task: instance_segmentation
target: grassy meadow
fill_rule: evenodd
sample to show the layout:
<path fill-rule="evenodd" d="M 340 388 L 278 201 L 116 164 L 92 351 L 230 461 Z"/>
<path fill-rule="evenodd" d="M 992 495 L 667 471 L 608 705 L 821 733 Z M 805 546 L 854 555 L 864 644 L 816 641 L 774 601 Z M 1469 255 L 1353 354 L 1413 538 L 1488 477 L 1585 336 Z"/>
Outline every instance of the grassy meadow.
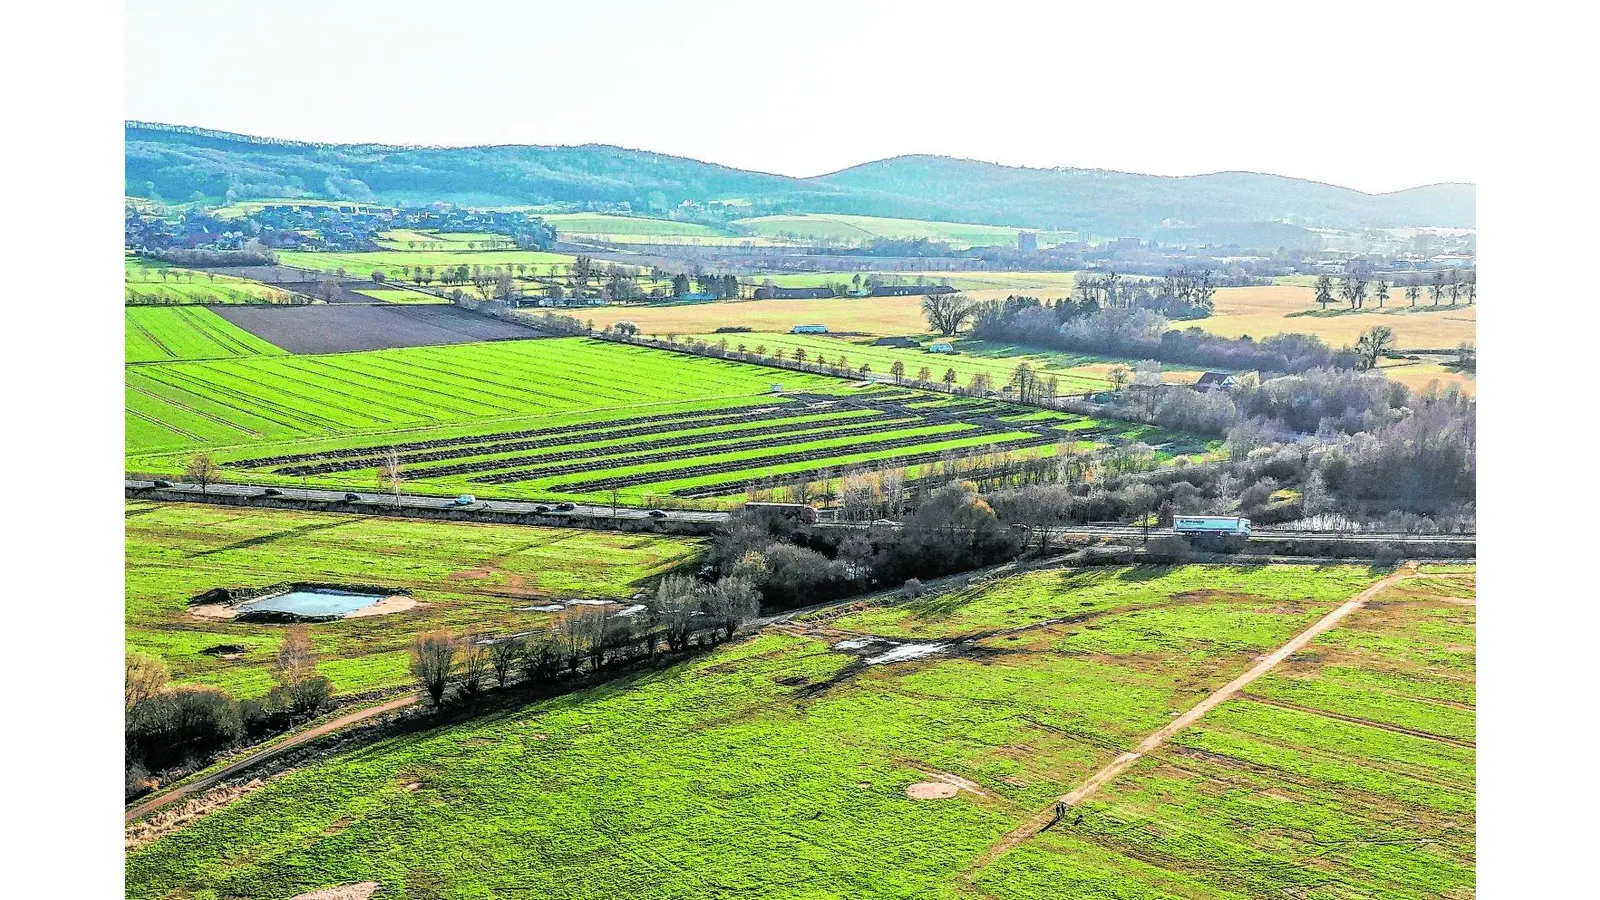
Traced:
<path fill-rule="evenodd" d="M 449 300 L 428 293 L 403 288 L 387 287 L 355 288 L 356 293 L 380 302 L 403 304 L 448 304 Z"/>
<path fill-rule="evenodd" d="M 163 659 L 178 681 L 214 685 L 244 697 L 262 694 L 271 687 L 269 669 L 284 626 L 199 619 L 189 613 L 189 599 L 215 587 L 262 587 L 294 580 L 410 589 L 419 606 L 382 616 L 352 618 L 308 625 L 322 660 L 321 668 L 341 694 L 407 685 L 406 649 L 412 634 L 439 627 L 506 634 L 544 625 L 551 614 L 517 609 L 572 598 L 625 600 L 659 576 L 698 557 L 700 541 L 655 535 L 403 519 L 269 509 L 131 501 L 125 504 L 125 628 L 127 649 Z M 223 643 L 245 647 L 241 657 L 227 660 L 200 652 Z"/>
<path fill-rule="evenodd" d="M 1054 830 L 1000 858 L 975 880 L 989 897 L 1022 898 L 1119 892 L 1132 882 L 1172 896 L 1258 896 L 1460 898 L 1475 897 L 1475 579 L 1471 572 L 1398 584 L 1186 731 L 1160 752 L 1142 760 L 1081 807 L 1082 820 L 1069 829 Z"/>
<path fill-rule="evenodd" d="M 1379 576 L 1363 567 L 1261 565 L 1037 570 L 885 607 L 858 608 L 762 633 L 665 670 L 638 674 L 562 698 L 507 706 L 468 722 L 386 738 L 285 775 L 223 810 L 128 856 L 127 896 L 268 898 L 371 879 L 398 896 L 1053 897 L 1472 896 L 1471 575 L 1407 582 L 1105 787 L 1072 820 L 981 865 L 990 846 L 1032 815 Z M 866 637 L 941 640 L 947 651 L 909 662 L 873 665 L 833 644 Z M 962 786 L 950 799 L 911 800 L 908 785 L 931 781 Z"/>

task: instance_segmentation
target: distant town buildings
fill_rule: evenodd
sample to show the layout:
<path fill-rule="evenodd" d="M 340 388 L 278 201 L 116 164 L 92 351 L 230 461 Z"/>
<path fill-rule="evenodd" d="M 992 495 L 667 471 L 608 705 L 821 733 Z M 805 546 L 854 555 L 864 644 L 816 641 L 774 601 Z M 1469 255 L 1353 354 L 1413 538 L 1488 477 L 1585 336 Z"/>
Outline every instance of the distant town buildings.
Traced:
<path fill-rule="evenodd" d="M 1038 236 L 1036 232 L 1026 231 L 1019 231 L 1017 238 L 1017 247 L 1020 252 L 1036 252 L 1038 249 Z"/>

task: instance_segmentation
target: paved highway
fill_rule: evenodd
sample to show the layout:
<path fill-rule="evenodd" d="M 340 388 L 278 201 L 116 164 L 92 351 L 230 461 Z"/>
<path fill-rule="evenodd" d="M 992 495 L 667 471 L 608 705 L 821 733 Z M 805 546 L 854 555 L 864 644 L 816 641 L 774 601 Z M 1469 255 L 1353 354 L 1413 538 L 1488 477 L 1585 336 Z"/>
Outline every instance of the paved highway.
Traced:
<path fill-rule="evenodd" d="M 617 519 L 622 520 L 651 518 L 650 511 L 643 508 L 599 506 L 576 504 L 569 510 L 558 510 L 556 503 L 507 500 L 478 500 L 470 504 L 459 504 L 455 498 L 402 493 L 397 506 L 402 511 L 410 509 L 478 511 Z M 279 492 L 274 498 L 280 501 L 304 501 L 314 509 L 318 503 L 349 503 L 374 506 L 387 510 L 396 510 L 396 497 L 387 493 L 282 487 L 228 483 L 212 483 L 203 493 L 201 485 L 181 482 L 171 482 L 169 487 L 160 487 L 161 492 L 189 495 L 196 500 L 205 500 L 206 494 L 244 498 L 262 498 L 269 489 Z M 729 513 L 674 510 L 664 510 L 665 515 L 653 517 L 673 521 L 712 523 L 726 521 Z M 137 492 L 157 489 L 154 481 L 126 479 L 125 489 Z"/>

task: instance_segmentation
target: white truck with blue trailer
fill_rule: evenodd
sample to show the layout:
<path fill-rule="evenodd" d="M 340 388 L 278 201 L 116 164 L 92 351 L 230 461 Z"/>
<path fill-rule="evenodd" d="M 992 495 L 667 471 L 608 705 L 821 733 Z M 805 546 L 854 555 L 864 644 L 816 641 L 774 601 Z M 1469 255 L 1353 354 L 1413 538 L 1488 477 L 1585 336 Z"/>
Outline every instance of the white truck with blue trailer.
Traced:
<path fill-rule="evenodd" d="M 1173 528 L 1178 535 L 1192 540 L 1198 546 L 1210 549 L 1240 550 L 1251 536 L 1251 523 L 1248 518 L 1219 516 L 1180 516 L 1173 517 Z"/>

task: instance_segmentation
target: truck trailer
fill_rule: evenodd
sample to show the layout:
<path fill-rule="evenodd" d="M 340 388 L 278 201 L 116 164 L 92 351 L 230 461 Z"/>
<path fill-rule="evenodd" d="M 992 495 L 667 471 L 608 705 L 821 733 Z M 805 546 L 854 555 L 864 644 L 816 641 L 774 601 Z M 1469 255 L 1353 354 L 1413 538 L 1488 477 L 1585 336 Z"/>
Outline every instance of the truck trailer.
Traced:
<path fill-rule="evenodd" d="M 1180 534 L 1213 535 L 1229 535 L 1247 537 L 1251 534 L 1251 523 L 1249 518 L 1217 516 L 1175 516 L 1173 520 L 1174 530 Z"/>

